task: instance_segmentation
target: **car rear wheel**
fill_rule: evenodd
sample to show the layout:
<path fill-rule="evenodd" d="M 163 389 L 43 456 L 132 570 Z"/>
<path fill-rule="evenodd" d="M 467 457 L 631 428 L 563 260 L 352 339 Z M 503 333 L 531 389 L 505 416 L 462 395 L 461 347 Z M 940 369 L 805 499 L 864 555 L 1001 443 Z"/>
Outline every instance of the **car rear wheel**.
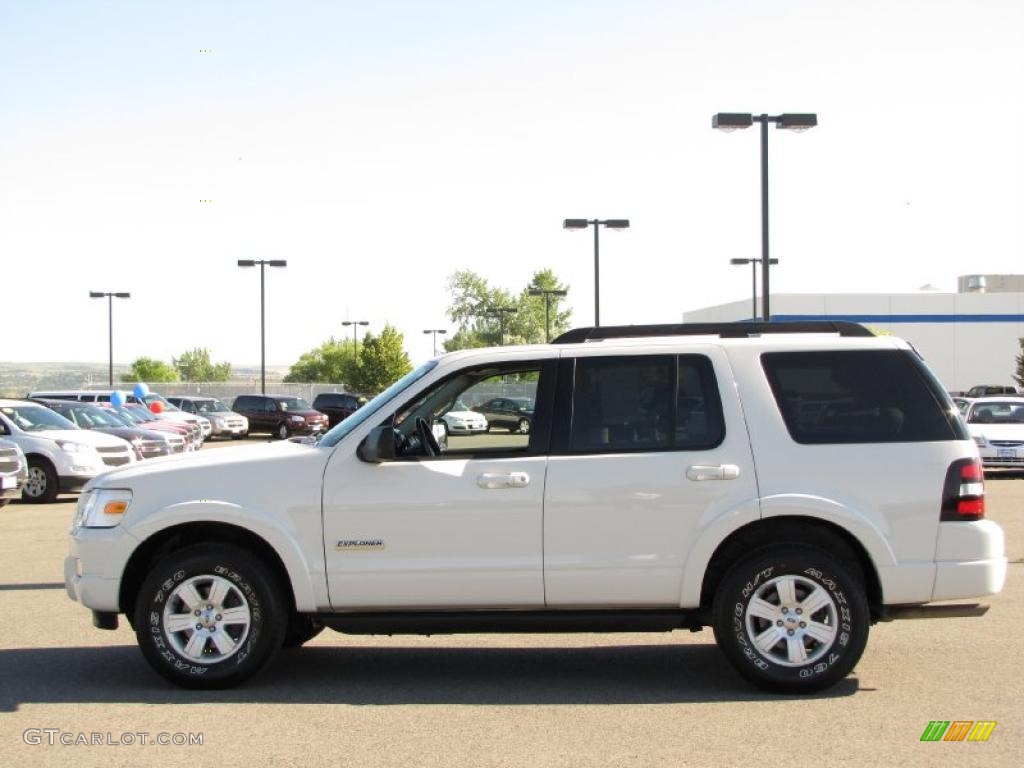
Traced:
<path fill-rule="evenodd" d="M 289 437 L 288 427 L 285 423 L 281 423 L 278 428 L 276 433 L 278 438 L 284 440 Z"/>
<path fill-rule="evenodd" d="M 529 419 L 525 418 L 521 418 L 517 425 L 517 431 L 521 434 L 529 434 L 530 430 L 530 423 Z"/>
<path fill-rule="evenodd" d="M 850 673 L 863 653 L 867 641 L 870 616 L 860 571 L 856 564 L 844 562 L 823 549 L 802 545 L 779 545 L 755 551 L 735 564 L 725 575 L 715 595 L 713 614 L 714 636 L 724 654 L 741 675 L 760 688 L 785 693 L 807 693 L 830 687 Z"/>
<path fill-rule="evenodd" d="M 282 645 L 287 624 L 287 605 L 280 585 L 270 569 L 261 561 L 240 548 L 222 544 L 201 544 L 187 547 L 165 557 L 151 570 L 140 589 L 135 608 L 135 632 L 142 652 L 153 668 L 169 681 L 186 688 L 225 688 L 239 684 L 267 665 Z"/>
<path fill-rule="evenodd" d="M 30 503 L 47 503 L 52 502 L 56 499 L 59 488 L 59 481 L 56 471 L 51 463 L 44 458 L 30 457 L 28 461 L 28 478 L 23 488 L 23 500 Z"/>

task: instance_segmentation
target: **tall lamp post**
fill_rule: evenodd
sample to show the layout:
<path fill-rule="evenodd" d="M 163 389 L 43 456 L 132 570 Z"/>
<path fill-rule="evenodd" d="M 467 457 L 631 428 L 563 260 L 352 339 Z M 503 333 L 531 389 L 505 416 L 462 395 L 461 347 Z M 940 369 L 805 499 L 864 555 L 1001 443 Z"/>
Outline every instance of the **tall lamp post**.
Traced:
<path fill-rule="evenodd" d="M 601 225 L 611 229 L 625 229 L 630 227 L 630 221 L 626 219 L 608 219 L 604 220 L 596 219 L 591 220 L 585 219 L 565 219 L 563 223 L 563 229 L 584 229 L 590 226 L 594 226 L 594 264 L 595 286 L 595 326 L 600 326 L 600 290 L 599 267 L 599 231 Z"/>
<path fill-rule="evenodd" d="M 487 317 L 497 317 L 499 321 L 499 329 L 500 335 L 499 346 L 504 346 L 505 325 L 506 317 L 517 312 L 517 308 L 513 307 L 493 307 L 480 310 L 477 314 Z"/>
<path fill-rule="evenodd" d="M 109 386 L 113 388 L 113 355 L 112 308 L 112 301 L 113 297 L 126 299 L 131 297 L 129 292 L 107 292 L 89 291 L 90 298 L 102 298 L 106 297 L 108 300 L 108 345 L 109 351 L 108 376 Z"/>
<path fill-rule="evenodd" d="M 446 335 L 447 332 L 446 329 L 424 329 L 423 332 L 425 334 L 433 334 L 433 354 L 436 358 L 437 354 L 437 334 Z"/>
<path fill-rule="evenodd" d="M 353 354 L 355 367 L 358 367 L 357 338 L 358 327 L 361 326 L 365 327 L 369 325 L 369 322 L 364 320 L 354 321 L 349 321 L 347 320 L 342 322 L 342 325 L 346 327 L 351 326 L 353 333 Z"/>
<path fill-rule="evenodd" d="M 777 128 L 798 131 L 807 130 L 817 125 L 817 115 L 813 113 L 788 113 L 777 115 L 742 113 L 717 113 L 712 120 L 712 127 L 719 130 L 730 131 L 751 127 L 754 122 L 760 123 L 761 210 L 762 230 L 762 309 L 763 319 L 767 322 L 771 320 L 770 307 L 769 268 L 772 261 L 769 257 L 768 178 L 768 123 L 775 123 Z"/>
<path fill-rule="evenodd" d="M 283 268 L 287 266 L 287 260 L 237 260 L 237 266 L 245 268 L 252 267 L 259 265 L 260 269 L 260 292 L 261 314 L 261 394 L 265 394 L 266 387 L 265 386 L 265 267 Z"/>
<path fill-rule="evenodd" d="M 759 258 L 732 258 L 729 264 L 736 265 L 745 265 L 749 263 L 752 267 L 752 320 L 757 320 L 758 316 L 757 309 L 757 289 L 756 285 L 757 265 L 763 261 Z M 770 258 L 770 265 L 774 265 L 778 264 L 778 259 Z"/>
<path fill-rule="evenodd" d="M 550 342 L 550 309 L 552 297 L 565 297 L 567 294 L 567 290 L 529 288 L 528 294 L 532 296 L 543 296 L 545 301 L 545 343 Z"/>

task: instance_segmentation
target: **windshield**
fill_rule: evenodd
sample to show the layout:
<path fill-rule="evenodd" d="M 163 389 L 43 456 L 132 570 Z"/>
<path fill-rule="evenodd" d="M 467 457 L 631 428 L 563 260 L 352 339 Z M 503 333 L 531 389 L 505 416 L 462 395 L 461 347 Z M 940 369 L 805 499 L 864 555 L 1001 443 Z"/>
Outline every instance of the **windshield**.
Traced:
<path fill-rule="evenodd" d="M 156 394 L 150 393 L 143 398 L 144 402 L 148 405 L 154 402 L 161 402 L 165 410 L 172 411 L 179 411 L 179 408 L 161 396 Z"/>
<path fill-rule="evenodd" d="M 136 404 L 130 404 L 124 406 L 121 412 L 126 413 L 129 417 L 138 422 L 147 422 L 157 420 L 155 416 L 144 407 Z"/>
<path fill-rule="evenodd" d="M 67 409 L 70 413 L 70 418 L 81 427 L 86 429 L 120 427 L 125 426 L 107 410 L 95 406 L 81 405 L 74 405 Z"/>
<path fill-rule="evenodd" d="M 15 406 L 0 408 L 0 411 L 20 429 L 26 432 L 39 432 L 53 430 L 73 430 L 78 428 L 69 420 L 49 409 L 41 406 Z"/>
<path fill-rule="evenodd" d="M 212 413 L 229 412 L 229 410 L 221 401 L 214 399 L 209 400 L 194 400 L 192 401 L 199 413 Z"/>
<path fill-rule="evenodd" d="M 437 364 L 437 360 L 430 360 L 407 374 L 387 388 L 325 434 L 320 444 L 325 446 L 332 447 L 342 440 L 349 433 L 374 416 L 376 412 L 405 390 L 432 370 Z"/>
<path fill-rule="evenodd" d="M 968 423 L 975 424 L 1024 424 L 1024 400 L 1021 401 L 1010 401 L 975 403 L 968 416 Z"/>
<path fill-rule="evenodd" d="M 278 406 L 280 410 L 285 412 L 294 411 L 307 411 L 312 410 L 311 406 L 302 398 L 288 397 L 277 399 Z"/>

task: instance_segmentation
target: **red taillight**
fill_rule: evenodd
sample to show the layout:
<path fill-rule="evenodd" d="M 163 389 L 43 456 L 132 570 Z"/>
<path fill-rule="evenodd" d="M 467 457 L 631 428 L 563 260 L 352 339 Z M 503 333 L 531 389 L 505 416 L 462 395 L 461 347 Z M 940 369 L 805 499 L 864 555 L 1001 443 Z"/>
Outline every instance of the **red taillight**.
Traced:
<path fill-rule="evenodd" d="M 950 465 L 945 480 L 942 507 L 940 517 L 940 521 L 966 521 L 977 520 L 983 517 L 985 512 L 983 471 L 980 459 L 959 459 Z"/>

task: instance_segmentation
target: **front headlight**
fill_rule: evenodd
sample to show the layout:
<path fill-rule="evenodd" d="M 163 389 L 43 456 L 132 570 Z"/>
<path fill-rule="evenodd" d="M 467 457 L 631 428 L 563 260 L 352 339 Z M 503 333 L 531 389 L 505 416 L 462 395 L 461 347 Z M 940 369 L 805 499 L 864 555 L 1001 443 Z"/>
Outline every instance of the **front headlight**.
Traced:
<path fill-rule="evenodd" d="M 67 441 L 58 440 L 56 445 L 66 452 L 76 454 L 85 453 L 94 451 L 93 447 L 88 445 Z"/>
<path fill-rule="evenodd" d="M 76 524 L 89 528 L 110 528 L 118 525 L 129 507 L 132 499 L 132 492 L 126 489 L 100 489 L 84 493 L 80 498 L 76 515 Z"/>
<path fill-rule="evenodd" d="M 976 444 L 979 448 L 983 448 L 988 446 L 988 443 L 985 437 L 979 435 L 973 437 Z"/>

